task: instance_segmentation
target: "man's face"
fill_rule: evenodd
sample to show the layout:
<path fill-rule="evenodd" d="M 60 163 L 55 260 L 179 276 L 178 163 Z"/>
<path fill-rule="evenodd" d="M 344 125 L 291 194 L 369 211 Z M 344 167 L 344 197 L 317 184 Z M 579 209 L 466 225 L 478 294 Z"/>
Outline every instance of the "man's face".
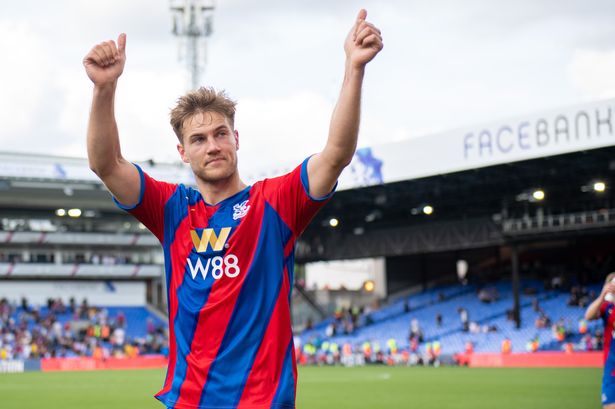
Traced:
<path fill-rule="evenodd" d="M 207 183 L 215 183 L 230 179 L 237 171 L 238 134 L 233 129 L 229 121 L 225 116 L 215 112 L 202 112 L 194 115 L 186 120 L 183 125 L 183 144 L 178 144 L 177 148 L 184 162 L 189 163 L 196 177 Z"/>

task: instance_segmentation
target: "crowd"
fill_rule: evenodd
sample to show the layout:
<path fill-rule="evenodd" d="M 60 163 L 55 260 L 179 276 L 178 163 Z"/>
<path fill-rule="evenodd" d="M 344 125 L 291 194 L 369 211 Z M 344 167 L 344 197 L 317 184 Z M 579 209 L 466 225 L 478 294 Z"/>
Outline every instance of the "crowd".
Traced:
<path fill-rule="evenodd" d="M 66 306 L 61 299 L 49 299 L 45 308 L 30 305 L 25 297 L 19 305 L 10 304 L 7 299 L 0 299 L 0 360 L 60 357 L 85 357 L 104 358 L 112 356 L 117 357 L 133 357 L 144 354 L 168 354 L 168 339 L 164 327 L 156 324 L 152 319 L 148 319 L 144 336 L 131 339 L 126 335 L 127 321 L 123 311 L 111 317 L 106 309 L 90 306 L 85 298 L 78 306 L 73 297 Z"/>
<path fill-rule="evenodd" d="M 582 308 L 586 308 L 597 296 L 594 291 L 588 291 L 586 287 L 576 285 L 571 287 L 570 292 L 570 296 L 568 302 L 568 306 L 577 306 Z"/>
<path fill-rule="evenodd" d="M 441 346 L 440 341 L 428 342 L 423 350 L 419 350 L 417 342 L 411 343 L 408 348 L 400 348 L 395 338 L 389 338 L 383 347 L 378 341 L 365 341 L 360 344 L 354 345 L 348 342 L 341 344 L 325 339 L 316 338 L 302 345 L 299 338 L 295 338 L 295 355 L 298 363 L 304 365 L 331 365 L 358 366 L 368 364 L 395 365 L 431 365 L 438 366 L 440 362 Z"/>
<path fill-rule="evenodd" d="M 332 321 L 327 326 L 325 332 L 328 338 L 338 335 L 349 335 L 354 333 L 356 329 L 364 326 L 369 325 L 373 322 L 371 315 L 372 308 L 368 307 L 354 307 L 353 306 L 346 308 L 340 308 L 336 309 Z M 310 329 L 312 324 L 308 324 L 305 329 Z"/>

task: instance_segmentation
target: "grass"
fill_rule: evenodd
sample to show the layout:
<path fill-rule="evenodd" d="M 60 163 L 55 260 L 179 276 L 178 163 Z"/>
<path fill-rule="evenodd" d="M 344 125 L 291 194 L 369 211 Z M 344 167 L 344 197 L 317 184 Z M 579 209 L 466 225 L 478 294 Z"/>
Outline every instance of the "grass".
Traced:
<path fill-rule="evenodd" d="M 488 408 L 509 409 L 549 409 L 580 409 L 600 407 L 601 370 L 584 368 L 564 369 L 479 369 L 448 367 L 432 368 L 379 367 L 345 368 L 339 367 L 308 367 L 299 369 L 299 381 L 296 407 L 309 409 L 330 408 L 359 408 L 476 409 Z M 5 409 L 125 409 L 163 408 L 152 396 L 161 386 L 165 370 L 115 371 L 0 374 L 0 408 Z"/>

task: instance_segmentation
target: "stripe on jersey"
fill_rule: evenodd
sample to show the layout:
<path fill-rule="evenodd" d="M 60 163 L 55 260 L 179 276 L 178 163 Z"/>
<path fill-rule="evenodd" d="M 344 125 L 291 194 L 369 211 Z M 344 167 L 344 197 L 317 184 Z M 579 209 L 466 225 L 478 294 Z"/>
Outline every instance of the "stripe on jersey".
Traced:
<path fill-rule="evenodd" d="M 260 235 L 258 239 L 258 247 L 251 266 L 248 271 L 217 356 L 210 368 L 199 406 L 208 407 L 235 407 L 239 401 L 248 375 L 279 295 L 284 273 L 284 261 L 281 256 L 286 243 L 292 235 L 290 229 L 285 225 L 271 206 L 265 202 Z"/>
<path fill-rule="evenodd" d="M 294 370 L 294 347 L 292 337 L 289 342 L 284 361 L 283 368 L 278 387 L 272 404 L 278 406 L 285 405 L 293 405 L 295 401 L 295 386 L 296 374 Z"/>
<path fill-rule="evenodd" d="M 293 252 L 287 257 L 286 262 L 286 269 L 287 279 L 289 284 L 288 295 L 288 305 L 290 306 L 291 302 L 292 292 L 293 286 L 294 288 L 294 265 L 295 263 L 294 252 Z M 289 320 L 290 323 L 293 320 Z"/>
<path fill-rule="evenodd" d="M 194 340 L 203 337 L 195 336 L 202 308 L 206 303 L 209 297 L 214 280 L 213 275 L 209 273 L 202 282 L 202 276 L 198 275 L 195 280 L 189 279 L 184 279 L 177 291 L 177 298 L 183 300 L 178 306 L 176 317 L 174 321 L 174 327 L 176 330 L 176 342 L 178 350 L 177 352 L 178 356 L 172 383 L 172 389 L 166 397 L 167 403 L 173 403 L 177 402 L 179 396 L 179 392 L 185 379 L 190 366 L 193 370 L 194 363 L 190 365 L 192 354 L 192 346 Z M 194 266 L 199 258 L 199 254 L 191 253 L 189 257 Z M 184 278 L 191 274 L 190 273 L 184 261 Z"/>
<path fill-rule="evenodd" d="M 286 325 L 279 325 L 291 321 L 290 310 L 286 295 L 289 291 L 288 275 L 284 274 L 284 280 L 274 310 L 263 338 L 260 343 L 258 351 L 243 390 L 238 409 L 259 406 L 270 406 L 273 400 L 283 368 L 285 354 L 288 344 L 292 339 L 291 329 Z"/>
<path fill-rule="evenodd" d="M 197 334 L 193 342 L 191 354 L 188 358 L 191 364 L 176 403 L 176 407 L 196 407 L 201 399 L 203 388 L 208 377 L 209 371 L 217 355 L 239 295 L 242 290 L 246 275 L 242 272 L 248 272 L 257 247 L 257 242 L 253 240 L 245 240 L 246 237 L 258 237 L 260 233 L 263 208 L 262 202 L 252 204 L 251 212 L 257 212 L 250 218 L 242 219 L 228 242 L 229 248 L 238 258 L 238 265 L 242 273 L 235 279 L 221 279 L 214 283 L 208 300 L 201 312 L 198 323 Z M 232 217 L 232 213 L 228 213 L 228 218 Z M 220 220 L 216 219 L 216 224 L 220 224 Z"/>
<path fill-rule="evenodd" d="M 613 321 L 615 318 L 615 314 L 612 314 L 613 304 L 609 303 L 605 309 L 605 312 L 603 317 L 604 327 L 604 336 L 605 338 L 603 344 L 604 351 L 603 356 L 604 363 L 606 363 L 611 350 L 612 335 L 613 329 Z"/>
<path fill-rule="evenodd" d="M 184 271 L 186 262 L 186 257 L 190 250 L 181 245 L 181 240 L 176 242 L 175 239 L 189 233 L 190 226 L 187 207 L 178 206 L 182 194 L 181 189 L 177 189 L 169 199 L 165 205 L 164 213 L 165 237 L 164 244 L 166 280 L 167 284 L 167 295 L 169 315 L 169 363 L 167 369 L 167 373 L 163 388 L 155 395 L 160 400 L 164 399 L 164 395 L 169 392 L 171 387 L 177 359 L 175 331 L 173 323 L 177 315 L 178 299 L 174 296 L 176 290 L 181 284 L 183 280 L 183 275 L 177 274 L 173 274 L 174 271 Z"/>

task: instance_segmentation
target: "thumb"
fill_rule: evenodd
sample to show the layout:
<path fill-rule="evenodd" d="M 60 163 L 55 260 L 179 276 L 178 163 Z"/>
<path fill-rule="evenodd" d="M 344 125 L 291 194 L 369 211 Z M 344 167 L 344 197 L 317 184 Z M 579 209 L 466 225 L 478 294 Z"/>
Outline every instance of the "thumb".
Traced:
<path fill-rule="evenodd" d="M 119 55 L 123 55 L 125 54 L 126 42 L 126 35 L 125 33 L 121 33 L 119 36 L 117 41 L 118 45 L 118 52 L 121 54 Z"/>
<path fill-rule="evenodd" d="M 367 11 L 365 9 L 361 9 L 358 14 L 357 17 L 357 23 L 358 23 L 366 19 L 367 15 Z"/>
<path fill-rule="evenodd" d="M 364 9 L 360 9 L 359 13 L 358 14 L 354 25 L 351 31 L 353 34 L 353 40 L 356 39 L 357 31 L 358 28 L 361 22 L 365 20 L 367 15 L 367 11 Z"/>

